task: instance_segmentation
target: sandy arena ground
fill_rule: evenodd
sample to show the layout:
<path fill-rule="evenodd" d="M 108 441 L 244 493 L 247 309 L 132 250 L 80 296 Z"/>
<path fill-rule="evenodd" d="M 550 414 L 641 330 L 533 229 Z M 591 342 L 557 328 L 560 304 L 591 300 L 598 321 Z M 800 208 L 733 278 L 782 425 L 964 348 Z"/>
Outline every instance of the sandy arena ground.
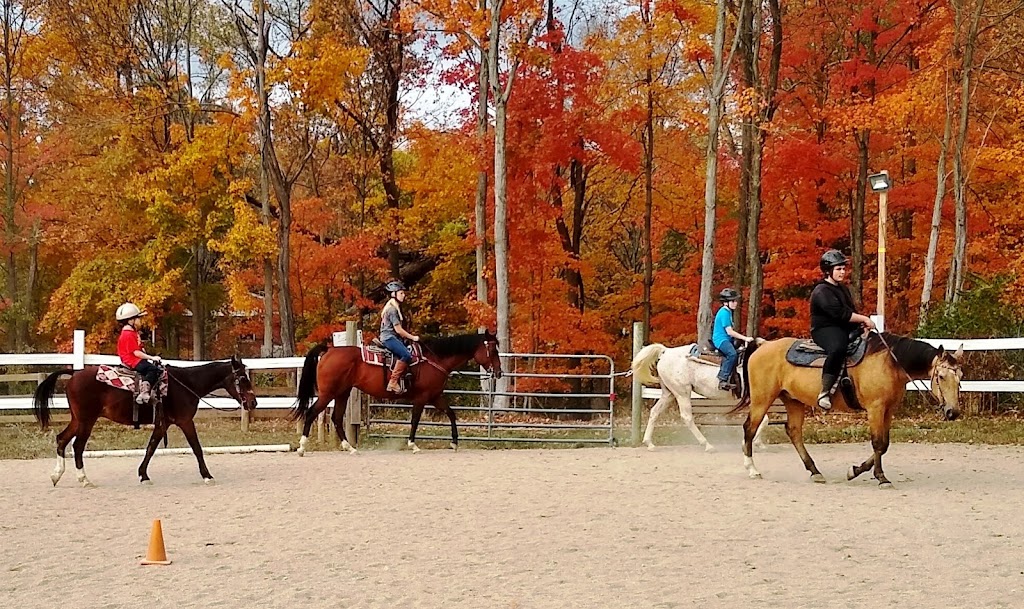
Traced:
<path fill-rule="evenodd" d="M 748 480 L 736 445 L 719 442 L 719 452 L 708 455 L 689 445 L 650 451 L 634 449 L 488 450 L 337 453 L 208 456 L 217 485 L 202 485 L 193 457 L 157 456 L 149 471 L 156 484 L 142 488 L 135 480 L 137 458 L 95 458 L 85 462 L 95 490 L 77 487 L 72 463 L 57 489 L 48 480 L 53 460 L 0 461 L 0 608 L 183 608 L 429 607 L 433 608 L 700 607 L 745 608 L 1024 607 L 1024 448 L 897 444 L 890 449 L 885 468 L 896 489 L 883 492 L 870 477 L 846 483 L 846 467 L 868 456 L 866 444 L 808 447 L 830 484 L 811 484 L 790 445 L 771 446 L 755 456 L 765 480 Z M 171 566 L 140 566 L 154 517 L 161 519 Z"/>

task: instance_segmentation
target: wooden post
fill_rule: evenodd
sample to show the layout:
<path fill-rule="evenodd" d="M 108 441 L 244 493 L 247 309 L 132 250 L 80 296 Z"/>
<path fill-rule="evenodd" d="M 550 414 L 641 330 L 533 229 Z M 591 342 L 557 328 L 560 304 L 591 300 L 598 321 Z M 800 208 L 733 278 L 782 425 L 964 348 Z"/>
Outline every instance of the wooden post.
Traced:
<path fill-rule="evenodd" d="M 632 407 L 631 430 L 631 442 L 633 446 L 639 446 L 641 438 L 641 427 L 643 402 L 642 401 L 642 386 L 638 377 L 635 374 L 631 377 L 632 381 Z M 632 332 L 633 337 L 632 356 L 635 357 L 643 347 L 643 322 L 634 322 Z"/>
<path fill-rule="evenodd" d="M 242 408 L 241 417 L 241 431 L 246 434 L 249 430 L 250 416 L 250 412 L 244 408 Z"/>
<path fill-rule="evenodd" d="M 361 393 L 354 388 L 349 398 L 343 423 L 346 437 L 352 445 L 358 445 L 359 434 L 362 420 L 361 397 Z M 346 321 L 346 344 L 350 346 L 358 346 L 355 320 Z"/>

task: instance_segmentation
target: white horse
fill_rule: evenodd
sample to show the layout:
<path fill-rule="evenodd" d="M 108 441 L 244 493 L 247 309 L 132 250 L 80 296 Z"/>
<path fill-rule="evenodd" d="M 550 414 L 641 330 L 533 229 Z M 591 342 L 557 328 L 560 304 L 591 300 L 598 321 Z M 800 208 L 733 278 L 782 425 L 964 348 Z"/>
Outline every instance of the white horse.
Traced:
<path fill-rule="evenodd" d="M 652 409 L 642 442 L 651 450 L 655 448 L 652 438 L 655 421 L 674 402 L 678 403 L 681 417 L 693 435 L 706 452 L 713 452 L 714 448 L 695 424 L 692 411 L 691 391 L 707 398 L 735 399 L 732 393 L 718 389 L 719 381 L 717 377 L 720 366 L 689 357 L 694 344 L 671 348 L 655 343 L 643 348 L 632 361 L 631 368 L 634 375 L 644 384 L 661 384 L 662 394 Z M 754 441 L 758 446 L 762 446 L 760 439 L 768 420 L 766 416 L 757 431 Z"/>

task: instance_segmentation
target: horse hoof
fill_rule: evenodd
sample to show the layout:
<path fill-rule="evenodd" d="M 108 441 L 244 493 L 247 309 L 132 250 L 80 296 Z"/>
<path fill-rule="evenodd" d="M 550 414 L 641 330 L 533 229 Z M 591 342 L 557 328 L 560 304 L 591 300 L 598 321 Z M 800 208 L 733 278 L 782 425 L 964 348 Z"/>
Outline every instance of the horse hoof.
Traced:
<path fill-rule="evenodd" d="M 824 484 L 826 483 L 826 479 L 821 473 L 811 475 L 810 480 L 815 483 Z"/>
<path fill-rule="evenodd" d="M 754 472 L 755 473 L 750 473 L 749 476 L 752 479 L 762 479 L 762 475 L 760 473 Z"/>
<path fill-rule="evenodd" d="M 95 488 L 95 486 L 91 481 L 87 480 L 84 480 L 80 482 L 80 483 L 83 488 Z"/>
<path fill-rule="evenodd" d="M 653 451 L 657 448 L 656 447 L 653 442 L 649 441 L 645 441 L 644 443 L 649 451 Z"/>
<path fill-rule="evenodd" d="M 140 479 L 140 483 L 141 485 L 152 486 L 153 482 L 149 479 Z"/>
<path fill-rule="evenodd" d="M 54 487 L 57 485 L 61 477 L 61 476 L 56 474 L 52 474 L 51 473 L 50 478 Z"/>
<path fill-rule="evenodd" d="M 408 446 L 413 454 L 420 452 L 421 449 L 414 443 L 409 441 Z"/>
<path fill-rule="evenodd" d="M 715 448 L 714 446 L 709 443 L 707 443 L 706 445 L 705 443 L 704 451 L 707 453 L 714 453 L 716 449 Z"/>
<path fill-rule="evenodd" d="M 211 477 L 209 478 L 204 478 L 203 480 L 204 484 L 208 485 L 212 485 L 216 484 L 215 479 Z"/>
<path fill-rule="evenodd" d="M 300 448 L 296 450 L 296 452 L 299 457 L 303 457 L 305 453 L 305 449 L 304 448 Z"/>
<path fill-rule="evenodd" d="M 854 466 L 850 466 L 850 467 L 847 473 L 847 480 L 850 481 L 856 478 L 857 474 Z"/>
<path fill-rule="evenodd" d="M 451 444 L 450 442 L 450 449 L 453 451 L 457 452 L 458 450 L 458 446 L 456 443 L 452 442 Z"/>
<path fill-rule="evenodd" d="M 879 482 L 879 489 L 886 490 L 890 490 L 894 489 L 892 483 L 886 480 L 884 481 Z"/>

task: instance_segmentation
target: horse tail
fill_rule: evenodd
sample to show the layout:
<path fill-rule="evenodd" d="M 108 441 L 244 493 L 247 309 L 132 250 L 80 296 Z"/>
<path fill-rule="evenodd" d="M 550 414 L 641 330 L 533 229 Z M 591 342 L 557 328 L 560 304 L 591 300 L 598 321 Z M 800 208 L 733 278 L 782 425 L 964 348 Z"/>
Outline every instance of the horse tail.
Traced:
<path fill-rule="evenodd" d="M 759 346 L 765 342 L 764 339 L 757 338 L 749 343 L 748 343 L 744 351 L 741 361 L 742 370 L 741 379 L 742 389 L 739 402 L 728 414 L 733 414 L 744 408 L 749 406 L 751 398 L 750 382 L 749 375 L 749 358 Z"/>
<path fill-rule="evenodd" d="M 631 364 L 631 368 L 633 375 L 639 379 L 642 385 L 660 384 L 660 379 L 657 370 L 657 364 L 660 358 L 666 349 L 664 345 L 657 343 L 643 347 L 634 358 Z"/>
<path fill-rule="evenodd" d="M 62 370 L 49 374 L 46 378 L 37 388 L 34 394 L 33 403 L 33 413 L 35 418 L 39 423 L 42 430 L 47 429 L 50 419 L 50 411 L 49 406 L 56 388 L 56 385 L 60 376 L 73 374 L 75 370 Z"/>
<path fill-rule="evenodd" d="M 320 356 L 328 350 L 328 342 L 324 340 L 309 351 L 305 359 L 299 384 L 296 406 L 292 409 L 290 415 L 292 420 L 298 420 L 304 417 L 315 395 L 317 387 L 317 368 Z"/>

